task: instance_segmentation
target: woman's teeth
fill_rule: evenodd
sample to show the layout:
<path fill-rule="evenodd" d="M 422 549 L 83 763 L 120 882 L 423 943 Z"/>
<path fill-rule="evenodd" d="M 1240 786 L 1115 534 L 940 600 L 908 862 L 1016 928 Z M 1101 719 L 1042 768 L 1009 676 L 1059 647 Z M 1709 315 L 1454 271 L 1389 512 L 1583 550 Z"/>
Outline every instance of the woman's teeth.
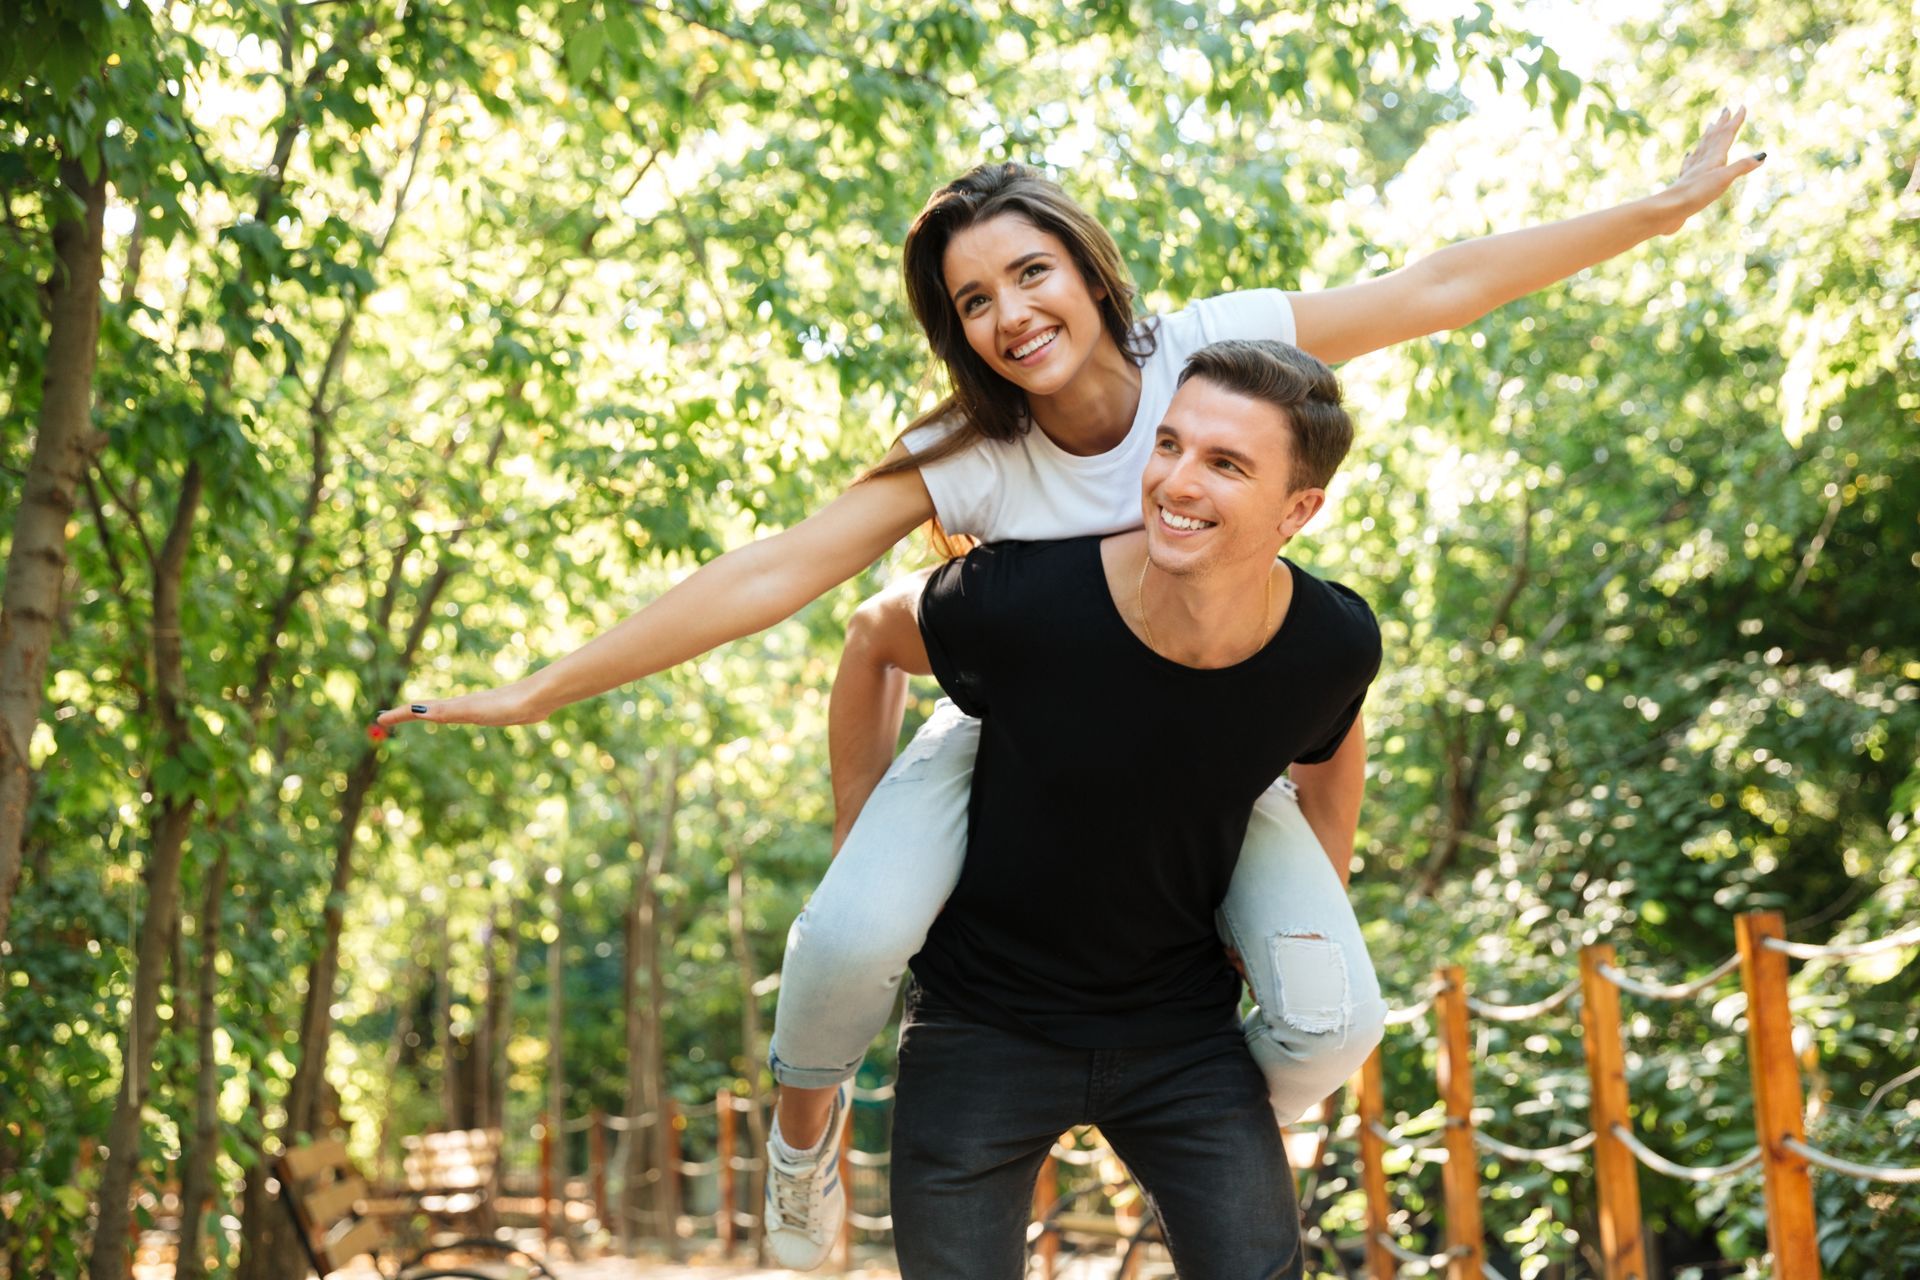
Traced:
<path fill-rule="evenodd" d="M 1010 353 L 1014 359 L 1022 359 L 1048 345 L 1054 340 L 1058 332 L 1057 328 L 1047 331 L 1012 349 Z"/>

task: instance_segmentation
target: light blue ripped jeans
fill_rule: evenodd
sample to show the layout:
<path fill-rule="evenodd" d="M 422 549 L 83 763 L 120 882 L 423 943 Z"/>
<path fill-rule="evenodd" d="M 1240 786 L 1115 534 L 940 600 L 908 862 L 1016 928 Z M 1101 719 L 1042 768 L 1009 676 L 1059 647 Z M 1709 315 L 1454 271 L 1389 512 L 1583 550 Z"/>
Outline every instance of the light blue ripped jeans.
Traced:
<path fill-rule="evenodd" d="M 830 1087 L 851 1077 L 890 1015 L 903 973 L 958 879 L 964 858 L 968 804 L 981 724 L 943 699 L 876 788 L 811 900 L 790 929 L 782 974 L 771 1054 L 775 1079 L 797 1087 Z M 1257 801 L 1230 889 L 1217 918 L 1221 937 L 1242 956 L 1257 1005 L 1243 1024 L 1249 1049 L 1268 1080 L 1275 1113 L 1283 1124 L 1295 1120 L 1355 1073 L 1382 1036 L 1386 1006 L 1344 887 L 1300 810 L 1292 783 L 1281 778 Z"/>

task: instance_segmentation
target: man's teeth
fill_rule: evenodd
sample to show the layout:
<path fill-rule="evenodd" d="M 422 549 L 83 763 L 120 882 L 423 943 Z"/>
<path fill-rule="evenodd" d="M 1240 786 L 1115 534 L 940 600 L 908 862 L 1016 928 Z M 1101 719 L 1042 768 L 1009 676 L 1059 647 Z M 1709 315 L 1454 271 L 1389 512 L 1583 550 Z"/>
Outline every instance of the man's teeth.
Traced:
<path fill-rule="evenodd" d="M 1051 329 L 1012 349 L 1011 355 L 1016 359 L 1022 359 L 1049 344 L 1057 335 L 1058 329 Z"/>
<path fill-rule="evenodd" d="M 1212 527 L 1212 522 L 1203 521 L 1174 514 L 1162 508 L 1159 513 L 1162 522 L 1171 528 L 1188 531 L 1197 530 Z"/>

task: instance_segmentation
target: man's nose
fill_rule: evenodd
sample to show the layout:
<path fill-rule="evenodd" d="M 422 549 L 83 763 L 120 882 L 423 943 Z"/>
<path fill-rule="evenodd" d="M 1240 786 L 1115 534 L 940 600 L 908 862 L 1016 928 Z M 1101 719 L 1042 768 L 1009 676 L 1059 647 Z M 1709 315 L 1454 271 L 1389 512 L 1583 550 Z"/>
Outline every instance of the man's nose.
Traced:
<path fill-rule="evenodd" d="M 1178 499 L 1190 498 L 1198 493 L 1200 480 L 1203 473 L 1195 455 L 1188 453 L 1177 458 L 1164 477 L 1161 487 L 1166 496 Z"/>

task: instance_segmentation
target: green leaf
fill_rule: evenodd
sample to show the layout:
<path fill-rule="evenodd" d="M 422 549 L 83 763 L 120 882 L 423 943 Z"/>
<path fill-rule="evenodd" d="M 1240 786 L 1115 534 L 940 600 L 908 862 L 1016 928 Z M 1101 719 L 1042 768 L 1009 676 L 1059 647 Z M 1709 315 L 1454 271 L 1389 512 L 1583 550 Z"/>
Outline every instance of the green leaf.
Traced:
<path fill-rule="evenodd" d="M 607 28 L 603 23 L 590 19 L 567 38 L 564 48 L 564 58 L 570 78 L 577 83 L 586 83 L 599 68 L 604 57 L 608 36 Z"/>

